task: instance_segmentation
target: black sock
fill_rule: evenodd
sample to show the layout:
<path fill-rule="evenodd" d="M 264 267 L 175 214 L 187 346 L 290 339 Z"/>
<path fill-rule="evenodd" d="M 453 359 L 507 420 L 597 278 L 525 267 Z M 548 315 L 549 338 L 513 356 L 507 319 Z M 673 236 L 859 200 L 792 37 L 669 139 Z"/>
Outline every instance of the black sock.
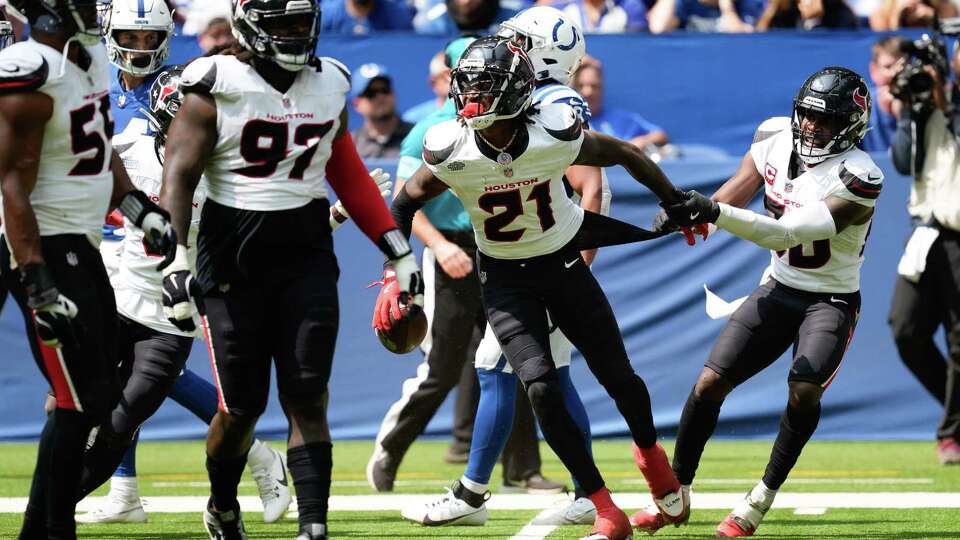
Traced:
<path fill-rule="evenodd" d="M 238 507 L 237 494 L 237 489 L 247 461 L 247 452 L 243 452 L 240 456 L 234 458 L 216 459 L 208 455 L 206 461 L 206 466 L 211 486 L 211 501 L 215 509 L 220 512 L 228 511 Z"/>
<path fill-rule="evenodd" d="M 318 442 L 287 449 L 287 465 L 293 479 L 296 492 L 300 527 L 317 523 L 322 524 L 327 523 L 328 502 L 330 491 L 332 464 L 332 442 Z"/>
<path fill-rule="evenodd" d="M 133 439 L 132 435 L 121 435 L 114 432 L 108 422 L 100 426 L 94 444 L 86 451 L 83 461 L 83 468 L 79 486 L 78 502 L 84 498 L 103 484 L 113 475 L 123 458 Z"/>
<path fill-rule="evenodd" d="M 564 402 L 559 380 L 555 372 L 526 384 L 527 392 L 545 439 L 555 453 L 587 493 L 593 493 L 605 486 L 604 482 L 596 466 L 587 449 L 583 434 L 567 410 Z"/>
<path fill-rule="evenodd" d="M 47 465 L 49 472 L 46 496 L 46 522 L 48 539 L 76 539 L 76 524 L 74 519 L 76 503 L 76 495 L 82 470 L 84 450 L 91 427 L 91 422 L 85 414 L 77 411 L 57 408 L 51 416 L 55 423 L 51 436 L 50 460 Z"/>
<path fill-rule="evenodd" d="M 792 408 L 788 405 L 781 419 L 780 428 L 772 450 L 770 458 L 763 477 L 763 482 L 768 488 L 775 490 L 779 489 L 785 480 L 801 454 L 803 448 L 817 428 L 820 417 L 821 408 L 818 402 L 815 408 L 803 411 Z"/>
<path fill-rule="evenodd" d="M 472 507 L 477 508 L 481 507 L 484 503 L 486 499 L 486 494 L 479 494 L 472 491 L 463 486 L 458 479 L 454 484 L 453 494 L 457 498 L 464 501 Z"/>
<path fill-rule="evenodd" d="M 706 444 L 716 427 L 722 403 L 709 401 L 698 397 L 692 391 L 685 404 L 680 421 L 672 465 L 675 474 L 682 485 L 691 485 Z"/>

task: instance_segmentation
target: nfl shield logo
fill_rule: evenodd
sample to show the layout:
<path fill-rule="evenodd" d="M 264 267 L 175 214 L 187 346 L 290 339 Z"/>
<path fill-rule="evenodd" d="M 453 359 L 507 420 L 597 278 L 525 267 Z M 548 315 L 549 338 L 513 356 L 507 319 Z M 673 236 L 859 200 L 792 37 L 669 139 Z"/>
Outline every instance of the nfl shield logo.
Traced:
<path fill-rule="evenodd" d="M 69 265 L 74 267 L 78 265 L 78 259 L 77 255 L 73 252 L 72 251 L 66 253 L 66 260 Z"/>
<path fill-rule="evenodd" d="M 285 108 L 289 108 L 291 105 L 289 98 L 285 97 L 282 100 L 283 107 Z"/>

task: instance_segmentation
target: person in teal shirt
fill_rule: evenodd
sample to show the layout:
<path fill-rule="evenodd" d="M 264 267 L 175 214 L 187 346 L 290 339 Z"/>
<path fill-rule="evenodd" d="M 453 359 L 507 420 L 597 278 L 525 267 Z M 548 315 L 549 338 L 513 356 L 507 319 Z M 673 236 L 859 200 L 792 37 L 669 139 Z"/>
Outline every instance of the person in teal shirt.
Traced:
<path fill-rule="evenodd" d="M 401 398 L 390 408 L 381 425 L 367 470 L 368 483 L 377 491 L 392 491 L 398 468 L 408 448 L 423 431 L 450 391 L 459 384 L 454 421 L 454 441 L 445 458 L 450 463 L 466 463 L 469 452 L 479 388 L 473 364 L 475 352 L 487 326 L 481 298 L 480 285 L 473 262 L 477 250 L 470 219 L 460 200 L 449 190 L 427 204 L 414 222 L 413 231 L 428 248 L 424 250 L 425 310 L 430 323 L 430 330 L 421 347 L 425 354 L 424 362 L 414 378 L 404 383 Z M 543 479 L 534 417 L 525 397 L 520 393 L 525 405 L 519 408 L 511 437 L 504 452 L 504 484 L 520 488 L 561 492 L 565 486 Z M 423 136 L 431 126 L 457 117 L 454 103 L 448 99 L 441 108 L 417 123 L 402 142 L 397 172 L 397 190 L 422 165 Z M 475 38 L 458 38 L 445 47 L 447 67 L 455 66 L 460 55 Z"/>

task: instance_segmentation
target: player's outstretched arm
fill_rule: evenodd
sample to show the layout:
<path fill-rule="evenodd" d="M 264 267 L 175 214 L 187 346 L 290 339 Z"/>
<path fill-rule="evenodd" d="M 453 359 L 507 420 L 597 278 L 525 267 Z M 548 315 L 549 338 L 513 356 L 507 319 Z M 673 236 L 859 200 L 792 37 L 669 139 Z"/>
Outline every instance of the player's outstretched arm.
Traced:
<path fill-rule="evenodd" d="M 29 198 L 36 184 L 45 127 L 53 112 L 53 101 L 49 96 L 39 93 L 17 93 L 0 97 L 0 182 L 5 220 L 5 235 L 15 259 L 20 267 L 43 264 L 38 223 Z"/>
<path fill-rule="evenodd" d="M 415 214 L 430 200 L 437 196 L 449 187 L 436 177 L 426 165 L 421 165 L 408 181 L 403 184 L 394 200 L 391 210 L 395 221 L 405 237 L 409 238 Z"/>
<path fill-rule="evenodd" d="M 742 208 L 746 207 L 763 187 L 763 178 L 758 171 L 751 153 L 747 151 L 734 175 L 728 180 L 711 196 L 712 200 L 728 204 L 735 207 Z"/>
<path fill-rule="evenodd" d="M 335 204 L 330 207 L 330 214 L 329 223 L 331 228 L 331 232 L 335 231 L 350 219 L 349 213 L 343 205 L 342 201 L 338 200 Z M 384 171 L 380 167 L 369 173 L 371 179 L 376 183 L 382 197 L 386 199 L 390 197 L 392 183 L 390 174 Z"/>
<path fill-rule="evenodd" d="M 574 165 L 567 168 L 565 175 L 572 189 L 580 195 L 580 205 L 582 209 L 596 213 L 602 213 L 603 191 L 603 185 L 602 170 L 598 167 Z M 585 263 L 589 266 L 593 261 L 597 252 L 595 248 L 581 253 Z"/>
<path fill-rule="evenodd" d="M 665 209 L 670 219 L 679 224 L 688 226 L 700 223 L 715 223 L 720 228 L 765 248 L 778 251 L 788 249 L 801 244 L 832 238 L 851 225 L 865 223 L 873 213 L 873 208 L 839 196 L 830 196 L 818 203 L 791 210 L 778 219 L 712 200 L 697 192 L 687 192 L 688 198 L 679 204 L 671 205 Z"/>
<path fill-rule="evenodd" d="M 673 204 L 681 201 L 683 195 L 670 181 L 659 167 L 641 150 L 628 142 L 600 133 L 592 131 L 583 131 L 583 142 L 578 156 L 573 164 L 603 167 L 618 165 L 624 167 L 631 176 L 654 192 L 660 200 L 667 204 Z"/>

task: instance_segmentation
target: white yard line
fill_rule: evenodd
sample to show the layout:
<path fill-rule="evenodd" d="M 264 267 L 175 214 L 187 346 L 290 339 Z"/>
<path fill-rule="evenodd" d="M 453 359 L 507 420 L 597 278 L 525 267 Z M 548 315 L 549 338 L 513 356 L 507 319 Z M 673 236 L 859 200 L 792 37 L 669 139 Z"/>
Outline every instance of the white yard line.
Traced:
<path fill-rule="evenodd" d="M 774 508 L 889 508 L 894 509 L 917 508 L 960 508 L 960 493 L 950 492 L 885 492 L 867 493 L 845 492 L 780 493 L 775 501 Z M 335 495 L 330 498 L 330 511 L 398 511 L 406 505 L 434 500 L 436 495 L 388 494 L 384 495 Z M 566 496 L 560 495 L 498 494 L 486 504 L 490 510 L 527 510 L 548 508 Z M 145 498 L 147 512 L 202 512 L 207 500 L 207 496 L 156 496 Z M 730 509 L 743 498 L 741 493 L 713 493 L 695 492 L 693 496 L 693 507 L 697 509 Z M 613 498 L 621 508 L 638 508 L 646 506 L 650 501 L 649 493 L 616 493 Z M 22 513 L 26 505 L 26 497 L 0 498 L 0 513 Z M 249 511 L 261 511 L 261 504 L 257 496 L 241 496 L 240 502 L 242 509 Z M 78 506 L 78 511 L 87 511 L 96 507 L 104 500 L 100 496 L 84 499 Z"/>
<path fill-rule="evenodd" d="M 534 519 L 529 522 L 519 531 L 507 540 L 541 540 L 549 535 L 558 526 L 552 525 L 536 525 L 532 522 L 544 514 L 555 511 L 555 508 L 548 508 L 539 513 Z"/>
<path fill-rule="evenodd" d="M 871 485 L 921 485 L 934 483 L 933 478 L 900 478 L 896 477 L 854 478 L 804 478 L 788 479 L 787 484 L 803 485 L 842 484 Z M 695 480 L 696 485 L 748 485 L 752 486 L 756 484 L 757 478 L 707 478 Z M 645 485 L 646 481 L 642 478 L 628 478 L 620 481 L 626 484 L 638 484 Z"/>

